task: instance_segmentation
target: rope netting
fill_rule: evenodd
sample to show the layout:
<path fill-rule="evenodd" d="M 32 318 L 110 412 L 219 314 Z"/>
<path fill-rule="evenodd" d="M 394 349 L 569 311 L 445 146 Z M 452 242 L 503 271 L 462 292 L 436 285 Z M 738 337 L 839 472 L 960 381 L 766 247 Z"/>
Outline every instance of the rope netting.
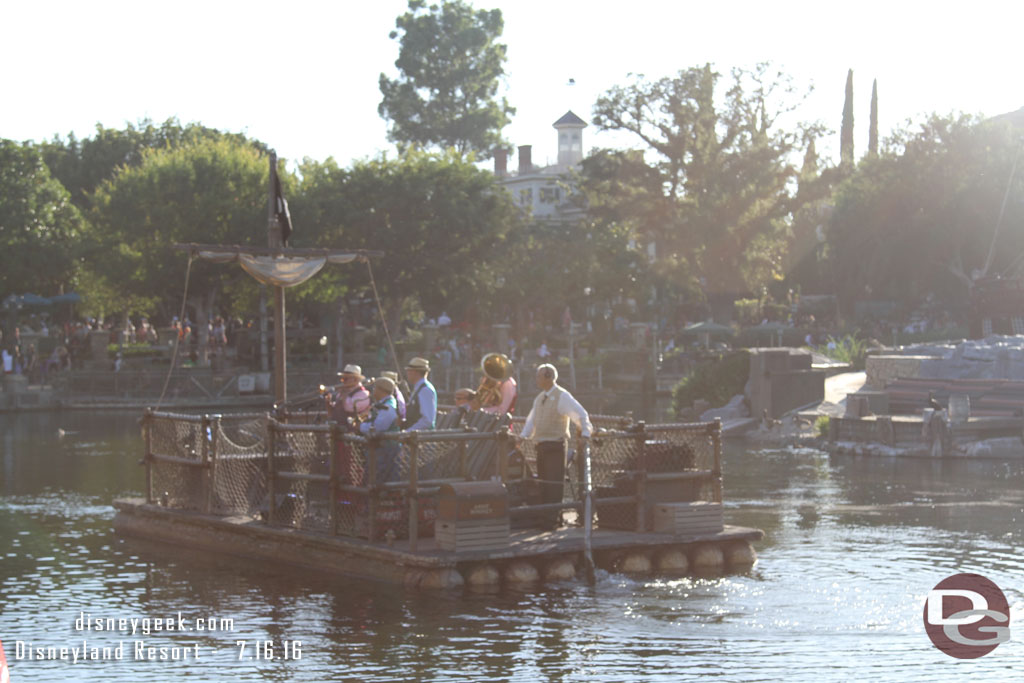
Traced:
<path fill-rule="evenodd" d="M 505 471 L 511 506 L 529 504 L 538 487 L 535 445 L 530 441 L 516 443 L 501 435 L 505 429 L 518 436 L 525 421 L 476 413 L 456 415 L 452 412 L 439 415 L 439 431 L 412 444 L 408 439 L 379 438 L 367 439 L 338 431 L 331 424 L 276 424 L 265 415 L 192 416 L 163 413 L 147 415 L 153 502 L 169 507 L 265 519 L 271 523 L 305 530 L 367 538 L 372 534 L 374 540 L 407 538 L 409 532 L 411 464 L 414 449 L 417 456 L 417 513 L 420 536 L 432 535 L 440 482 L 489 479 Z M 640 496 L 640 481 L 649 507 L 658 502 L 714 500 L 716 495 L 716 433 L 714 424 L 639 425 L 617 417 L 597 417 L 590 452 L 599 526 L 635 530 L 638 521 L 636 502 L 600 502 L 604 498 Z M 563 501 L 581 501 L 584 493 L 580 484 L 581 458 L 572 439 L 568 451 Z M 270 487 L 268 453 L 273 449 L 275 477 Z M 649 508 L 645 517 L 649 528 L 652 516 Z M 330 474 L 335 473 L 333 501 Z"/>

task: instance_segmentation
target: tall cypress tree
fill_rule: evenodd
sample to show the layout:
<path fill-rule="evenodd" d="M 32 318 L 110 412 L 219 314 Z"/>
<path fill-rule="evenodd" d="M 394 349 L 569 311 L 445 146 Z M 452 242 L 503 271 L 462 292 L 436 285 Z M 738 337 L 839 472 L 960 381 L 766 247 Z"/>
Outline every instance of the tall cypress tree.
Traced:
<path fill-rule="evenodd" d="M 854 159 L 854 148 L 853 127 L 854 123 L 853 106 L 853 72 L 850 68 L 847 78 L 841 130 L 840 159 L 840 165 L 844 167 L 852 167 Z"/>
<path fill-rule="evenodd" d="M 877 156 L 878 150 L 878 140 L 877 79 L 874 79 L 873 83 L 870 107 L 869 142 L 868 143 L 868 154 L 871 158 Z"/>

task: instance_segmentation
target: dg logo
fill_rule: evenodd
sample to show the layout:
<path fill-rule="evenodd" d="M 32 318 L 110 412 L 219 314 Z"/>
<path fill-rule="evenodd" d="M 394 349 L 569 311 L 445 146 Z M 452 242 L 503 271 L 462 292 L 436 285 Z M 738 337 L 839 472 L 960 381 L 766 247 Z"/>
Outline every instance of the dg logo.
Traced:
<path fill-rule="evenodd" d="M 1007 599 L 999 587 L 988 579 L 977 574 L 960 573 L 943 579 L 929 592 L 924 608 L 924 622 L 926 631 L 933 644 L 940 650 L 950 656 L 961 659 L 972 659 L 982 657 L 1010 638 L 1010 612 Z"/>

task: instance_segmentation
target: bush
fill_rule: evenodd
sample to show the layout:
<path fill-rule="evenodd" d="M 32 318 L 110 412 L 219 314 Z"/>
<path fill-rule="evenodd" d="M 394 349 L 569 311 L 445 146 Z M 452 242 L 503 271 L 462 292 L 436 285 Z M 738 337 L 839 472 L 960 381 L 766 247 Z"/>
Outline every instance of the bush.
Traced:
<path fill-rule="evenodd" d="M 734 395 L 742 394 L 749 375 L 750 353 L 744 350 L 740 350 L 723 355 L 698 365 L 692 374 L 680 381 L 672 390 L 672 409 L 675 415 L 688 408 L 698 399 L 706 400 L 714 407 L 725 405 Z"/>
<path fill-rule="evenodd" d="M 829 436 L 830 417 L 826 415 L 820 415 L 815 422 L 815 429 L 818 436 L 825 438 Z"/>
<path fill-rule="evenodd" d="M 847 334 L 841 340 L 831 336 L 828 337 L 828 343 L 816 347 L 816 351 L 836 361 L 850 364 L 853 370 L 863 370 L 865 366 L 865 361 L 868 345 L 866 341 Z M 835 348 L 829 348 L 830 343 Z"/>

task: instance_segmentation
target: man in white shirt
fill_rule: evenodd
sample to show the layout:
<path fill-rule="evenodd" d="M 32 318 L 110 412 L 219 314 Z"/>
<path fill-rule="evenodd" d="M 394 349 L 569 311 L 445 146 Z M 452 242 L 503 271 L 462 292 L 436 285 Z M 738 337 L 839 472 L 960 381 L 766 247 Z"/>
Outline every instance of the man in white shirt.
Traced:
<path fill-rule="evenodd" d="M 583 439 L 589 439 L 593 431 L 588 413 L 569 392 L 557 384 L 558 371 L 553 365 L 544 364 L 537 367 L 536 382 L 540 392 L 535 399 L 520 436 L 521 440 L 531 439 L 536 441 L 537 471 L 540 481 L 541 503 L 560 503 L 563 498 L 567 441 L 570 437 L 569 426 L 570 421 L 580 429 Z M 551 521 L 556 528 L 561 522 L 561 511 Z"/>

